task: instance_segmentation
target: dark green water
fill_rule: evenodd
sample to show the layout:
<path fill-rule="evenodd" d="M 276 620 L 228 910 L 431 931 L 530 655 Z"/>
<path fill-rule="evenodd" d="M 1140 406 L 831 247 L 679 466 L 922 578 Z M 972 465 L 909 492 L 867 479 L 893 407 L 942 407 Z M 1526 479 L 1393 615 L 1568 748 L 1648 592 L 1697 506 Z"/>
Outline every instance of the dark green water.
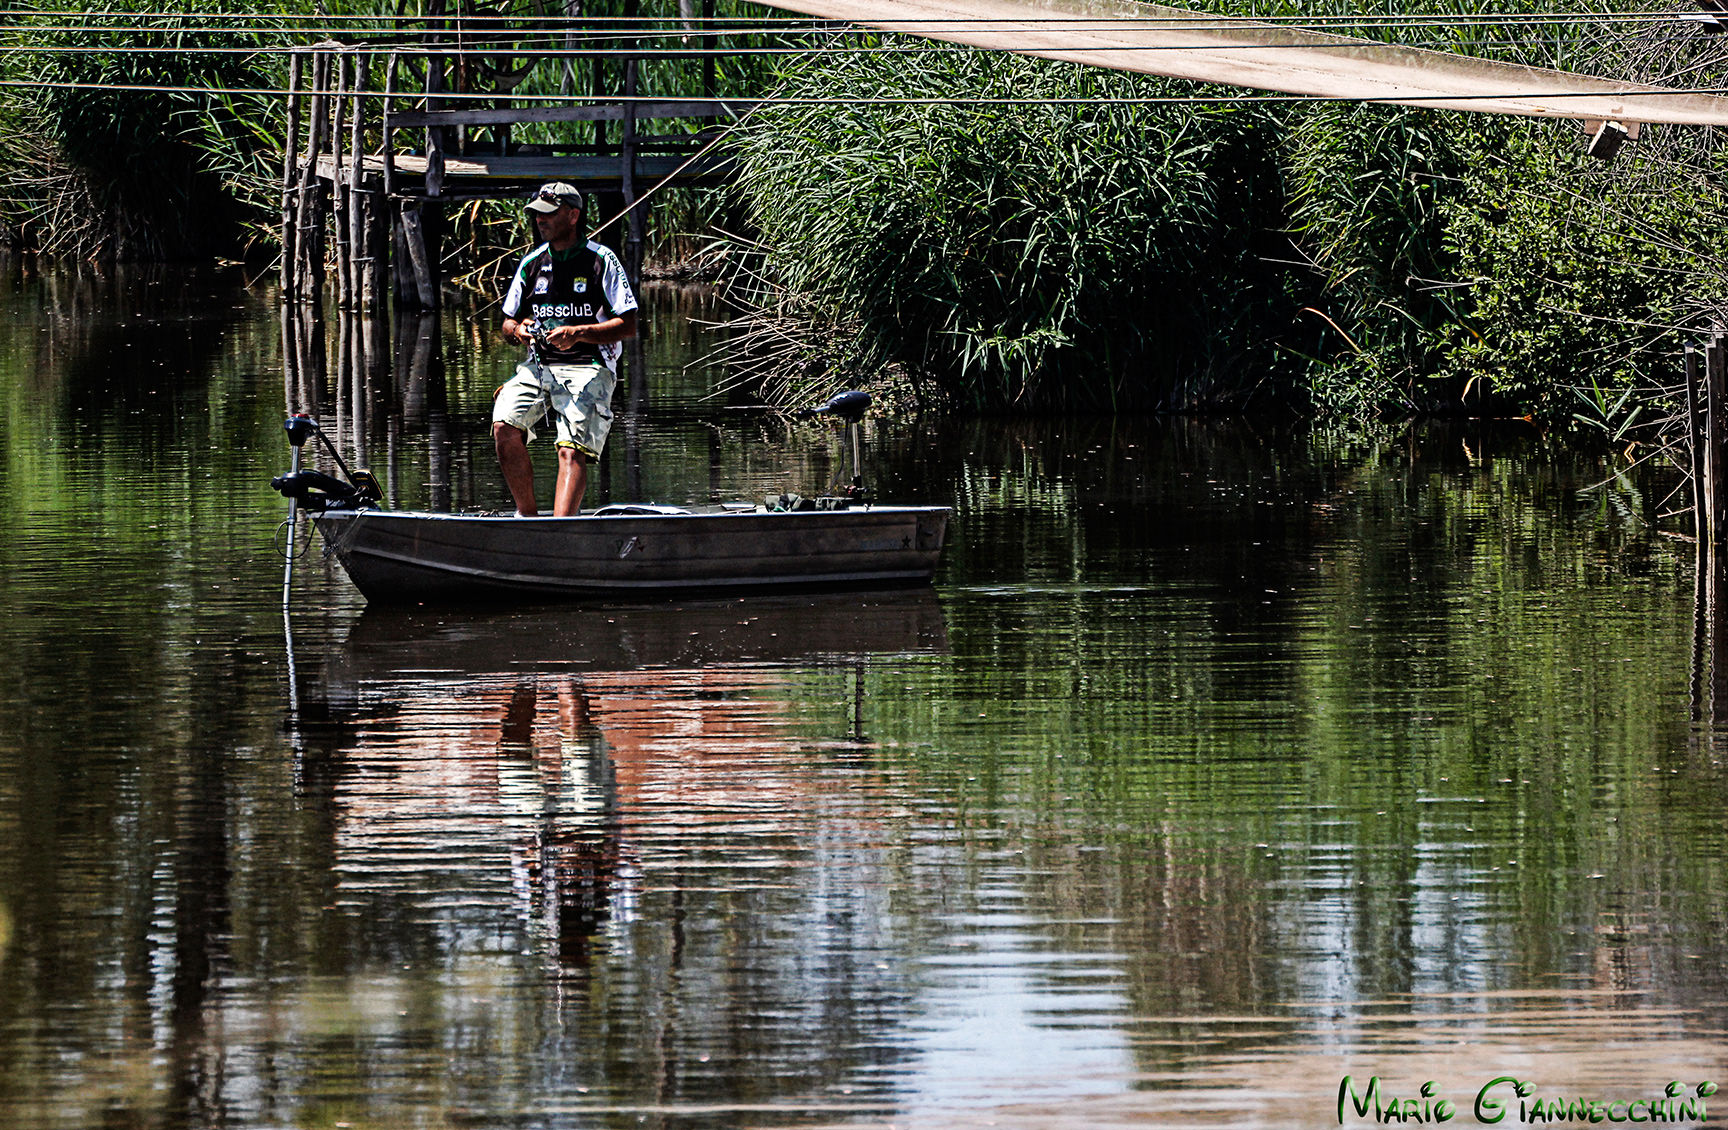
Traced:
<path fill-rule="evenodd" d="M 1396 431 L 1378 442 L 1226 423 L 1090 420 L 879 423 L 871 437 L 880 493 L 955 506 L 955 538 L 933 592 L 469 612 L 371 612 L 313 550 L 296 568 L 291 640 L 284 631 L 273 475 L 287 466 L 278 309 L 226 276 L 31 274 L 12 264 L 0 276 L 0 1126 L 29 1127 L 1337 1126 L 1340 1078 L 1405 1100 L 1427 1081 L 1473 1126 L 1477 1090 L 1501 1075 L 1534 1083 L 1533 1099 L 1636 1101 L 1728 1077 L 1728 787 L 1714 730 L 1695 722 L 1692 549 L 1651 529 L 1672 483 L 1513 427 Z M 692 361 L 689 296 L 654 292 L 645 395 L 628 401 L 593 497 L 678 502 L 815 490 L 831 471 L 837 437 L 703 398 L 718 377 Z M 443 365 L 403 355 L 355 399 L 328 386 L 320 412 L 408 504 L 505 505 L 486 439 L 487 400 L 509 361 L 456 318 L 425 331 Z"/>

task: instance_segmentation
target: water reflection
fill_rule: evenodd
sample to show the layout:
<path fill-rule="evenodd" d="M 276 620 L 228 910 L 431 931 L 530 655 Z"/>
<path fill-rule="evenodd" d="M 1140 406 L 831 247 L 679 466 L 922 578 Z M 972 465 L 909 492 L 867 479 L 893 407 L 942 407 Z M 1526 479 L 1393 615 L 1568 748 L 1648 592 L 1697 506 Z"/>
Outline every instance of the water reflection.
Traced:
<path fill-rule="evenodd" d="M 360 710 L 324 719 L 360 730 L 352 744 L 315 743 L 302 764 L 302 792 L 329 824 L 335 887 L 331 910 L 371 926 L 355 940 L 386 949 L 371 956 L 388 961 L 415 954 L 512 953 L 521 938 L 553 968 L 586 967 L 589 946 L 616 903 L 620 849 L 612 760 L 604 735 L 593 725 L 589 689 L 576 678 L 478 677 L 439 687 L 369 688 L 367 694 L 389 694 L 393 701 L 387 716 Z"/>
<path fill-rule="evenodd" d="M 270 475 L 283 469 L 277 309 L 218 281 L 120 274 L 6 276 L 0 330 L 0 472 L 0 924 L 0 1123 L 29 1127 L 373 1125 L 1335 1126 L 1339 1077 L 1379 1074 L 1404 1097 L 1428 1079 L 1461 1105 L 1487 1078 L 1510 1072 L 1552 1091 L 1626 1099 L 1727 1074 L 1728 779 L 1710 714 L 1709 640 L 1697 634 L 1692 548 L 1654 531 L 1670 481 L 1518 427 L 1427 428 L 1361 437 L 1193 420 L 872 421 L 872 460 L 885 496 L 955 504 L 957 535 L 936 590 L 903 605 L 734 602 L 473 615 L 364 612 L 346 580 L 308 560 L 295 577 L 294 676 L 285 671 Z M 489 330 L 447 314 L 439 326 L 392 323 L 387 376 L 371 362 L 308 393 L 408 504 L 496 505 L 484 411 L 504 363 Z M 636 420 L 645 500 L 746 497 L 827 481 L 836 437 L 712 401 L 668 322 L 643 342 L 652 403 Z"/>
<path fill-rule="evenodd" d="M 459 615 L 368 609 L 341 648 L 326 658 L 290 723 L 301 751 L 300 788 L 326 815 L 338 885 L 335 906 L 377 923 L 434 925 L 445 953 L 487 946 L 507 917 L 559 966 L 587 966 L 587 942 L 628 895 L 626 829 L 654 810 L 662 821 L 686 822 L 744 806 L 768 818 L 802 809 L 802 796 L 778 794 L 772 780 L 752 779 L 740 795 L 734 768 L 747 757 L 804 754 L 785 721 L 792 704 L 773 701 L 786 683 L 775 669 L 791 662 L 864 663 L 869 656 L 935 654 L 948 647 L 940 605 L 928 591 L 859 597 L 813 596 L 659 606 Z M 861 702 L 852 702 L 850 741 L 864 743 Z M 714 769 L 717 752 L 729 768 Z"/>
<path fill-rule="evenodd" d="M 865 1036 L 887 1022 L 882 1006 L 905 990 L 868 956 L 883 925 L 864 909 L 885 895 L 830 890 L 852 852 L 888 833 L 889 802 L 871 798 L 875 746 L 866 725 L 868 667 L 947 653 L 945 619 L 934 593 L 912 592 L 464 615 L 368 609 L 342 643 L 314 661 L 290 732 L 298 751 L 297 794 L 328 837 L 327 930 L 345 938 L 351 964 L 445 970 L 433 1009 L 453 1016 L 480 1007 L 472 1023 L 552 1024 L 535 1039 L 572 1042 L 567 1051 L 541 1046 L 482 1101 L 494 1108 L 520 1085 L 540 1111 L 560 1087 L 546 1072 L 573 1071 L 561 1093 L 574 1110 L 617 1115 L 644 1101 L 727 1119 L 752 1108 L 748 1071 L 774 1067 L 770 1097 L 895 1058 L 885 1032 L 868 1039 L 883 1046 L 837 1059 L 824 1046 L 838 1024 Z M 492 999 L 528 965 L 558 984 L 538 1021 L 515 1014 L 521 988 Z M 809 666 L 830 670 L 847 694 L 810 705 Z M 390 1024 L 381 1012 L 366 1023 L 369 1041 L 414 1040 L 413 1023 Z M 433 988 L 407 978 L 367 987 L 392 999 Z M 805 930 L 812 949 L 794 955 L 769 938 Z M 312 1035 L 290 1021 L 271 1038 L 290 1048 Z M 738 916 L 756 903 L 774 915 L 753 923 Z M 577 1046 L 604 1030 L 608 1043 Z"/>

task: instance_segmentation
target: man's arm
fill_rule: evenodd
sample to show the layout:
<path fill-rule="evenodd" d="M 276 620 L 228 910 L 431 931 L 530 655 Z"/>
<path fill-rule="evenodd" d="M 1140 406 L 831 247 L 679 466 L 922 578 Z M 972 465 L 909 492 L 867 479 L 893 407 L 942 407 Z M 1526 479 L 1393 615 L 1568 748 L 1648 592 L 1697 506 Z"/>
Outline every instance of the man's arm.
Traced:
<path fill-rule="evenodd" d="M 637 310 L 628 310 L 605 321 L 590 324 L 561 326 L 547 333 L 547 341 L 554 349 L 567 350 L 578 343 L 608 344 L 636 337 L 637 331 Z M 505 324 L 505 333 L 509 334 L 512 323 L 507 320 Z"/>
<path fill-rule="evenodd" d="M 503 320 L 501 326 L 501 334 L 507 342 L 532 346 L 532 337 L 526 329 L 527 318 L 517 317 L 530 312 L 526 307 L 528 266 L 541 249 L 537 249 L 523 259 L 512 276 L 511 283 L 502 301 Z"/>

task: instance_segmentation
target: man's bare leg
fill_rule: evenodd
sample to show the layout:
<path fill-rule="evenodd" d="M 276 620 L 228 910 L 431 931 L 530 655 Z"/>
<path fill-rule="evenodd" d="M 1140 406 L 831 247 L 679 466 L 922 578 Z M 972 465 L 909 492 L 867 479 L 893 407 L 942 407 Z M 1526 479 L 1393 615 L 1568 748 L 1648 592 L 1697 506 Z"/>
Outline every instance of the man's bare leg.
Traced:
<path fill-rule="evenodd" d="M 495 422 L 493 428 L 496 454 L 502 472 L 518 513 L 525 516 L 536 516 L 538 512 L 534 492 L 532 464 L 526 448 L 526 438 L 523 430 L 507 423 Z"/>
<path fill-rule="evenodd" d="M 585 492 L 587 477 L 586 457 L 574 448 L 566 446 L 558 448 L 559 463 L 555 492 L 555 517 L 577 516 Z"/>

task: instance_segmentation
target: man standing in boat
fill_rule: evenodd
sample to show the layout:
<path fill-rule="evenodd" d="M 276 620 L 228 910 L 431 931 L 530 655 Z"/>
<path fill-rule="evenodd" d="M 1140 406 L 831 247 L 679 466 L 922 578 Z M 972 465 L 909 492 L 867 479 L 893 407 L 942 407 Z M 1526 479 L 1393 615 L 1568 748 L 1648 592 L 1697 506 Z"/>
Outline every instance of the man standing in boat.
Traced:
<path fill-rule="evenodd" d="M 532 466 L 526 446 L 538 425 L 550 414 L 555 428 L 558 463 L 553 514 L 560 517 L 577 515 L 587 485 L 587 464 L 599 457 L 612 422 L 611 403 L 621 342 L 636 335 L 637 304 L 621 261 L 612 250 L 582 236 L 583 198 L 573 186 L 562 182 L 543 185 L 525 204 L 542 243 L 521 260 L 503 302 L 502 336 L 530 348 L 529 356 L 495 395 L 492 429 L 499 463 L 519 516 L 537 516 Z"/>

